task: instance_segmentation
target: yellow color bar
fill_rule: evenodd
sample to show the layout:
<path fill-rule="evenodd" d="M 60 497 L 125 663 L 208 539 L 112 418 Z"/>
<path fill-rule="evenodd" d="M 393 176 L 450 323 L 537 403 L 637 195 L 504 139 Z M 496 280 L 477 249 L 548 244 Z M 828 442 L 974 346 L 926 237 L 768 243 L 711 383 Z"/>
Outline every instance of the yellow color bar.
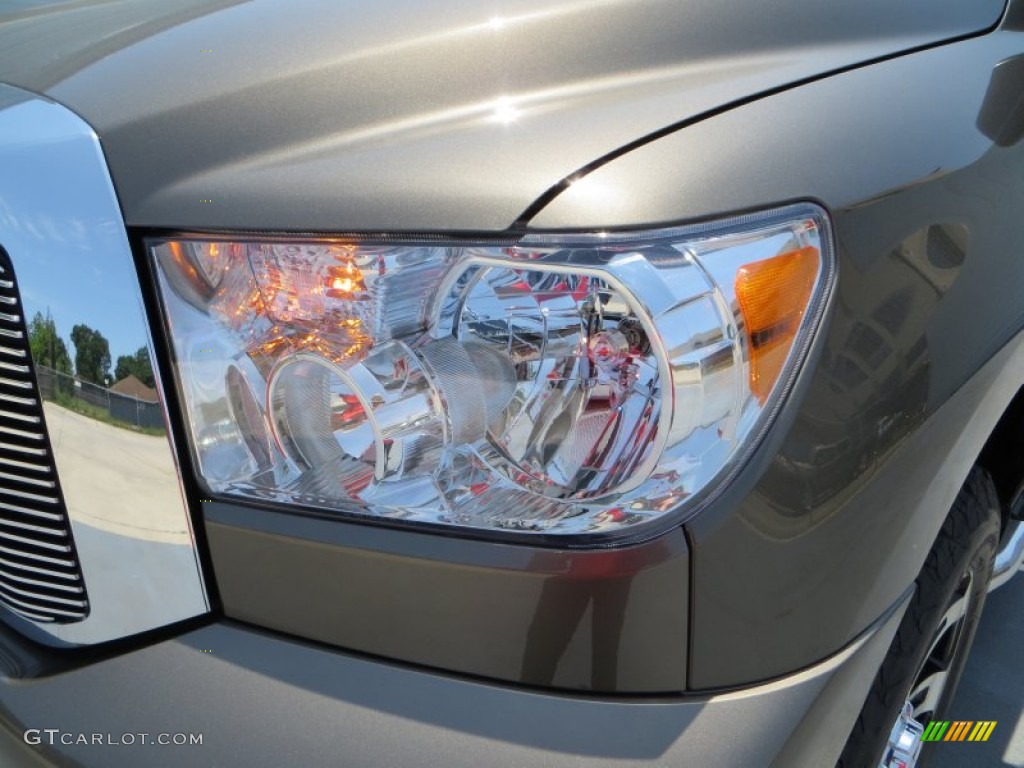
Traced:
<path fill-rule="evenodd" d="M 987 741 L 991 735 L 997 722 L 998 721 L 979 721 L 975 727 L 969 739 L 971 741 Z"/>

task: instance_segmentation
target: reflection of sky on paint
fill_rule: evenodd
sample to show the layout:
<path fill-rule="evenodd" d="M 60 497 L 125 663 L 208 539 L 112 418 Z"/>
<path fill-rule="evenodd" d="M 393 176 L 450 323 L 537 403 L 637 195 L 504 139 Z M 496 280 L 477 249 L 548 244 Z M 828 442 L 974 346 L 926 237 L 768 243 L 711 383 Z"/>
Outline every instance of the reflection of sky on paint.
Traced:
<path fill-rule="evenodd" d="M 72 137 L 60 122 L 49 120 L 53 106 L 31 101 L 8 111 L 17 113 L 17 120 L 36 129 L 32 145 L 5 147 L 0 166 L 0 242 L 11 255 L 28 322 L 37 311 L 51 314 L 72 356 L 75 352 L 70 337 L 72 327 L 81 322 L 100 332 L 110 343 L 112 362 L 146 344 L 146 329 L 140 318 L 137 278 L 109 180 L 95 172 L 99 151 L 92 140 L 79 134 Z M 56 169 L 48 176 L 41 168 Z M 13 190 L 5 197 L 1 189 Z"/>

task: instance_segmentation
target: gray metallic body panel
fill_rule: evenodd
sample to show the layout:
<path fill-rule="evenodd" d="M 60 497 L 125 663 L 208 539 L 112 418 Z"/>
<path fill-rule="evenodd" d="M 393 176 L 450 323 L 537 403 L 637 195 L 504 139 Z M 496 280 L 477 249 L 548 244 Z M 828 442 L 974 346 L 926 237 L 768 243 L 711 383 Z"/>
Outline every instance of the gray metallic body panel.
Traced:
<path fill-rule="evenodd" d="M 685 689 L 689 563 L 681 528 L 641 546 L 589 552 L 555 550 L 468 540 L 312 518 L 300 518 L 220 503 L 207 503 L 206 529 L 221 599 L 227 616 L 350 649 L 437 668 L 532 685 L 612 692 L 678 692 Z"/>
<path fill-rule="evenodd" d="M 78 3 L 76 13 L 0 16 L 0 78 L 45 92 L 81 113 L 100 133 L 128 224 L 151 227 L 322 230 L 503 230 L 550 187 L 577 170 L 682 122 L 693 124 L 624 155 L 575 184 L 530 222 L 530 227 L 607 228 L 700 219 L 812 196 L 833 209 L 842 259 L 838 301 L 828 333 L 819 339 L 821 364 L 809 369 L 782 422 L 729 494 L 692 524 L 692 583 L 679 531 L 645 549 L 667 547 L 671 557 L 642 568 L 619 632 L 664 646 L 624 643 L 608 667 L 588 669 L 603 635 L 583 627 L 560 654 L 550 642 L 541 662 L 552 674 L 522 674 L 530 623 L 541 614 L 543 583 L 566 583 L 575 555 L 554 552 L 545 564 L 485 563 L 497 546 L 453 567 L 440 562 L 446 541 L 436 536 L 419 552 L 339 526 L 355 543 L 311 543 L 319 534 L 292 541 L 228 511 L 208 526 L 228 613 L 334 643 L 489 677 L 604 690 L 674 690 L 744 684 L 804 667 L 836 651 L 896 602 L 913 578 L 978 445 L 1021 380 L 1020 262 L 1007 260 L 1003 244 L 1024 242 L 1018 134 L 1014 119 L 1019 67 L 998 64 L 1020 53 L 1022 36 L 1007 31 L 858 69 L 755 101 L 756 96 L 823 73 L 989 28 L 1001 13 L 1002 0 L 753 4 L 746 14 L 715 0 L 638 4 L 619 0 L 551 4 L 518 0 L 488 6 L 457 0 L 433 8 L 394 1 L 357 8 L 322 2 L 291 3 L 276 11 L 253 3 L 194 3 L 172 14 L 160 3 L 126 21 L 103 3 Z M 274 677 L 273 641 L 262 639 L 234 661 Z M 237 673 L 222 683 L 290 701 L 288 692 Z M 334 569 L 355 576 L 367 568 L 378 577 L 369 589 L 324 578 Z M 485 621 L 495 593 L 520 618 L 507 624 Z M 76 63 L 48 61 L 53 48 L 76 47 Z M 302 586 L 316 603 L 307 608 L 286 599 Z M 692 628 L 683 613 L 689 583 L 695 596 Z M 412 733 L 392 755 L 416 758 Z M 292 566 L 274 572 L 269 544 Z M 474 634 L 492 646 L 455 651 Z M 449 591 L 457 573 L 480 580 Z M 313 611 L 326 605 L 332 616 L 318 627 Z M 691 632 L 689 681 L 681 664 Z"/>
<path fill-rule="evenodd" d="M 358 231 L 505 229 L 545 190 L 581 166 L 652 132 L 766 90 L 896 52 L 989 28 L 999 18 L 1004 0 L 917 0 L 826 3 L 810 0 L 749 4 L 742 10 L 717 0 L 573 0 L 504 0 L 484 6 L 468 0 L 414 4 L 397 0 L 360 4 L 305 0 L 273 5 L 216 1 L 205 3 L 78 3 L 68 12 L 0 15 L 0 80 L 42 91 L 80 113 L 102 137 L 128 224 L 159 227 Z M 71 60 L 51 53 L 68 50 Z"/>
<path fill-rule="evenodd" d="M 833 211 L 840 258 L 838 296 L 819 364 L 811 368 L 794 421 L 749 495 L 717 506 L 689 523 L 694 571 L 690 686 L 700 688 L 751 682 L 807 663 L 839 648 L 889 605 L 914 579 L 956 493 L 997 420 L 1024 380 L 1024 306 L 1021 302 L 1024 192 L 1020 115 L 1023 34 L 1004 31 L 837 75 L 713 117 L 616 159 L 570 187 L 530 223 L 537 227 L 635 226 L 673 218 L 702 218 L 803 197 L 815 198 Z"/>
<path fill-rule="evenodd" d="M 11 766 L 79 765 L 112 768 L 147 766 L 241 765 L 274 768 L 282 765 L 537 767 L 717 765 L 743 767 L 773 763 L 786 768 L 818 768 L 832 763 L 903 612 L 898 610 L 838 656 L 792 677 L 755 689 L 712 697 L 612 698 L 558 696 L 477 682 L 366 660 L 229 624 L 212 625 L 106 661 L 47 677 L 11 681 L 11 669 L 0 663 L 0 760 Z M 203 733 L 202 746 L 135 746 L 64 745 L 25 747 L 21 736 L 27 728 L 55 728 L 64 733 L 109 733 L 119 740 L 122 734 Z M 0 659 L 11 656 L 0 629 Z"/>

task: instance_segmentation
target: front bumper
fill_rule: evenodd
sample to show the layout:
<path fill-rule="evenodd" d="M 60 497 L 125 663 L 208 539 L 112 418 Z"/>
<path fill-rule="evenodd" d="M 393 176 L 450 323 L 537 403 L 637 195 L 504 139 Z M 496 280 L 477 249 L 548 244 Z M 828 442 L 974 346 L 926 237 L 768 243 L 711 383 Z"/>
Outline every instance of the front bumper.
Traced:
<path fill-rule="evenodd" d="M 863 636 L 834 657 L 790 677 L 753 688 L 711 696 L 645 698 L 566 696 L 480 682 L 350 655 L 230 623 L 214 623 L 140 649 L 54 674 L 16 679 L 30 671 L 28 644 L 6 628 L 0 631 L 0 764 L 7 766 L 280 766 L 284 765 L 407 766 L 656 766 L 820 766 L 834 763 L 902 615 L 906 599 Z M 201 734 L 202 744 L 158 744 L 160 734 Z M 40 744 L 25 743 L 27 729 L 39 729 L 29 736 Z"/>

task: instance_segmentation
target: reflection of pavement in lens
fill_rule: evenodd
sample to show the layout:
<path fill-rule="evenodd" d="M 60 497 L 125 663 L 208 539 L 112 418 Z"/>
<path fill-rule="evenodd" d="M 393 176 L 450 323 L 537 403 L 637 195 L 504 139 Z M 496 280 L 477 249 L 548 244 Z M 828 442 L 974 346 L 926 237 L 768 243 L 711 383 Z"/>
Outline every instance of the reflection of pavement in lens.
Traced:
<path fill-rule="evenodd" d="M 169 445 L 166 437 L 145 435 L 109 425 L 68 410 L 49 401 L 44 406 L 46 423 L 58 465 L 61 484 L 72 518 L 95 528 L 128 537 L 157 542 L 187 545 L 191 541 L 181 510 L 181 492 L 169 458 Z"/>
<path fill-rule="evenodd" d="M 1024 768 L 1024 667 L 1021 663 L 1021 650 L 1024 644 L 1024 573 L 1019 573 L 1012 580 L 989 595 L 986 601 L 978 631 L 952 707 L 945 719 L 952 721 L 998 721 L 990 739 L 983 743 L 942 743 L 935 745 L 931 764 L 936 768 L 963 768 L 967 766 L 991 766 L 995 768 Z"/>

